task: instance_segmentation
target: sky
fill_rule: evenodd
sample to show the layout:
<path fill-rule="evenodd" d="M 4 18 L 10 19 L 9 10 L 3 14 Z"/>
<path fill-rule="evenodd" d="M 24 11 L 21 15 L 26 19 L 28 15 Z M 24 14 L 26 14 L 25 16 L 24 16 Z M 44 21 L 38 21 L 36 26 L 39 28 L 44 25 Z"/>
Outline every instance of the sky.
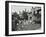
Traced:
<path fill-rule="evenodd" d="M 15 10 L 18 14 L 20 10 L 22 13 L 22 10 L 25 10 L 26 8 L 26 11 L 31 11 L 32 7 L 30 6 L 20 6 L 12 5 L 11 7 L 12 9 L 11 10 L 14 14 Z"/>
<path fill-rule="evenodd" d="M 13 15 L 13 13 L 17 12 L 19 14 L 19 10 L 21 12 L 26 9 L 26 11 L 30 12 L 31 11 L 32 7 L 35 8 L 35 7 L 32 6 L 19 6 L 19 5 L 11 5 L 11 11 Z M 37 8 L 37 7 L 36 8 Z"/>

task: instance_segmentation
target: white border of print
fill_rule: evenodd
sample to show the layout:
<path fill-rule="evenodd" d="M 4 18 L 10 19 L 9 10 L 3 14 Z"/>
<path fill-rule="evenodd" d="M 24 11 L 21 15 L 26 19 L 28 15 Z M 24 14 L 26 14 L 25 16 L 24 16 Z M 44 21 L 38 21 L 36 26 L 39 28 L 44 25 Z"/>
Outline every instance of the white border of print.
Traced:
<path fill-rule="evenodd" d="M 44 13 L 43 9 L 43 5 L 39 4 L 28 4 L 16 3 L 9 3 L 9 35 L 14 34 L 21 34 L 32 33 L 42 33 L 44 30 L 43 31 L 44 27 L 44 23 L 43 25 L 44 21 L 43 23 L 44 19 L 43 21 L 44 17 L 43 19 L 44 15 L 43 11 Z M 42 12 L 41 15 L 41 29 L 37 30 L 33 30 L 25 31 L 12 31 L 12 22 L 11 17 L 12 19 L 11 12 L 11 5 L 15 5 L 26 6 L 34 6 L 35 7 L 36 6 L 41 7 L 42 10 L 40 11 Z"/>

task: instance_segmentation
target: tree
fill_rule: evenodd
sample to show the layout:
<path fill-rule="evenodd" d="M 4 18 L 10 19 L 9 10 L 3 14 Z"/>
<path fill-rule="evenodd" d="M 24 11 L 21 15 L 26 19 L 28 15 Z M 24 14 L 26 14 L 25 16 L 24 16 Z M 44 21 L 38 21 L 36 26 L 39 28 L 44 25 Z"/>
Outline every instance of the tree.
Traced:
<path fill-rule="evenodd" d="M 26 11 L 23 11 L 22 15 L 26 21 L 28 18 L 28 16 Z"/>
<path fill-rule="evenodd" d="M 19 16 L 16 11 L 12 16 L 12 29 L 13 31 L 17 30 L 17 23 L 19 23 L 19 21 L 18 21 L 20 17 Z"/>

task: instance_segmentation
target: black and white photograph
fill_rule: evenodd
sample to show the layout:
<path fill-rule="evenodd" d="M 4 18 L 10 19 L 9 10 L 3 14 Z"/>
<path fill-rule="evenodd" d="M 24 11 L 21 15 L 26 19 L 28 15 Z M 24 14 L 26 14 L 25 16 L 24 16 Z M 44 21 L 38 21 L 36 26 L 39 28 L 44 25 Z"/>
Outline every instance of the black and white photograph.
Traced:
<path fill-rule="evenodd" d="M 36 30 L 41 28 L 41 7 L 35 7 L 31 6 L 33 7 L 29 6 L 20 6 L 12 5 L 11 12 L 12 10 L 12 31 L 18 31 L 31 30 Z"/>
<path fill-rule="evenodd" d="M 31 33 L 29 34 L 33 34 L 37 33 L 35 34 L 39 33 L 37 34 L 44 33 L 44 25 L 45 27 L 44 22 L 44 3 L 39 3 L 27 2 L 23 3 L 25 2 L 16 2 L 12 1 L 14 2 L 8 2 L 8 4 L 6 4 L 8 9 L 5 11 L 9 13 L 7 14 L 8 18 L 7 20 L 8 20 L 7 24 L 8 23 L 7 27 L 8 26 L 7 30 L 8 28 L 8 35 L 12 35 L 13 33 L 13 35 L 18 34 L 26 34 Z M 6 32 L 7 32 L 7 31 L 6 30 Z"/>

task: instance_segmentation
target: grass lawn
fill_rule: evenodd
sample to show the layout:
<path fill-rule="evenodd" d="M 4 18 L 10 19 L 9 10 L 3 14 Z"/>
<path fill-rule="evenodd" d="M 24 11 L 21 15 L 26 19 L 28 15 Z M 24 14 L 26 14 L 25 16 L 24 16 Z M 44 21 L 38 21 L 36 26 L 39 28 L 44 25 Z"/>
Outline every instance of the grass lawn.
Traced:
<path fill-rule="evenodd" d="M 35 30 L 40 28 L 41 26 L 41 24 L 32 24 L 30 23 L 26 24 L 22 23 L 18 25 L 17 29 L 18 31 L 27 30 Z"/>

